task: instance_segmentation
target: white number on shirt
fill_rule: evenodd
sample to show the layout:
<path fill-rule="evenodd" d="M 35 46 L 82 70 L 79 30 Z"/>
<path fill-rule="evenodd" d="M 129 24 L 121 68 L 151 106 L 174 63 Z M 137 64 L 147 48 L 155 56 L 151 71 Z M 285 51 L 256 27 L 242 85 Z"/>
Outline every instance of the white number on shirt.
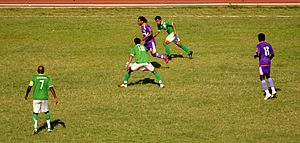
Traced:
<path fill-rule="evenodd" d="M 40 89 L 42 89 L 43 88 L 44 80 L 39 80 L 39 81 L 41 84 Z"/>
<path fill-rule="evenodd" d="M 270 55 L 269 48 L 268 46 L 264 47 L 263 47 L 265 54 L 265 56 L 269 56 Z"/>
<path fill-rule="evenodd" d="M 145 47 L 143 46 L 138 46 L 139 51 L 145 51 Z"/>

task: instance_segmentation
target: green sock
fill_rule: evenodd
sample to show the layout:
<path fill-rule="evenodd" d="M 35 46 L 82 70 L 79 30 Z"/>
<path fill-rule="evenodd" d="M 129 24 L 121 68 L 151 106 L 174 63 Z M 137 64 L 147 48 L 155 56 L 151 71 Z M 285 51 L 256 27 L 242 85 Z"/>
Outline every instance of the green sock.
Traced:
<path fill-rule="evenodd" d="M 170 47 L 169 49 L 169 44 L 165 44 L 167 45 L 164 45 L 165 50 L 167 54 L 167 56 L 171 56 Z"/>
<path fill-rule="evenodd" d="M 32 120 L 34 125 L 34 129 L 37 129 L 38 115 L 37 114 L 33 114 L 33 116 Z"/>
<path fill-rule="evenodd" d="M 51 114 L 49 112 L 45 114 L 46 116 L 45 115 L 46 119 L 46 120 L 50 120 L 51 116 Z"/>
<path fill-rule="evenodd" d="M 131 72 L 128 72 L 127 70 L 125 74 L 125 78 L 124 81 L 126 81 L 126 85 L 129 79 L 130 78 Z M 124 83 L 125 83 L 125 82 Z"/>
<path fill-rule="evenodd" d="M 51 129 L 51 121 L 50 123 L 51 116 L 50 112 L 48 112 L 45 114 L 46 116 L 47 125 L 48 129 Z"/>
<path fill-rule="evenodd" d="M 182 49 L 188 54 L 190 54 L 190 50 L 185 46 L 187 45 L 182 44 Z"/>
<path fill-rule="evenodd" d="M 158 81 L 161 81 L 161 78 L 159 74 L 157 73 L 159 72 L 154 72 L 154 74 Z"/>

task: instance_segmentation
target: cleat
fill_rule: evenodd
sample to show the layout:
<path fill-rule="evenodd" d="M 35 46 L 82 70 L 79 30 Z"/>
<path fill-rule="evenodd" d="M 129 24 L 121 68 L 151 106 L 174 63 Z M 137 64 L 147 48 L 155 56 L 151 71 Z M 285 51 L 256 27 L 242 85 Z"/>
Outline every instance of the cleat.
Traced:
<path fill-rule="evenodd" d="M 169 61 L 169 60 L 168 56 L 164 56 L 164 58 L 163 58 L 166 63 L 170 62 Z"/>
<path fill-rule="evenodd" d="M 33 134 L 37 134 L 38 132 L 37 128 L 36 130 L 35 128 L 32 133 Z"/>
<path fill-rule="evenodd" d="M 272 92 L 271 98 L 277 98 L 276 95 L 276 91 L 274 89 Z"/>
<path fill-rule="evenodd" d="M 161 83 L 160 86 L 160 88 L 164 88 L 165 86 L 165 85 Z"/>
<path fill-rule="evenodd" d="M 266 93 L 264 100 L 268 100 L 272 95 L 270 93 Z"/>
<path fill-rule="evenodd" d="M 124 84 L 119 84 L 118 87 L 123 88 L 127 88 L 127 84 L 122 83 Z"/>
<path fill-rule="evenodd" d="M 189 55 L 188 53 L 188 58 L 191 59 L 192 59 L 192 57 L 193 51 L 190 51 Z"/>
<path fill-rule="evenodd" d="M 170 56 L 167 56 L 167 57 L 169 61 L 172 60 L 171 54 Z"/>
<path fill-rule="evenodd" d="M 50 128 L 48 128 L 48 132 L 51 132 L 54 131 Z"/>

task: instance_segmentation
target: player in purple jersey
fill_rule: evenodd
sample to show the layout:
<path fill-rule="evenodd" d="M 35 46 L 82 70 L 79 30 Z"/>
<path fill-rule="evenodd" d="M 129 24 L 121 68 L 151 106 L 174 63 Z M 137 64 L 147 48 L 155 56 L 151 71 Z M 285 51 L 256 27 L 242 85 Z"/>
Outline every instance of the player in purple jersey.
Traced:
<path fill-rule="evenodd" d="M 271 61 L 274 56 L 274 51 L 271 45 L 265 41 L 265 35 L 262 33 L 261 32 L 258 36 L 259 44 L 257 44 L 256 49 L 256 53 L 254 56 L 254 58 L 259 58 L 259 70 L 260 78 L 261 82 L 266 94 L 264 100 L 268 100 L 267 99 L 276 97 L 276 93 L 273 80 L 272 79 L 270 76 L 271 68 Z M 272 92 L 272 94 L 269 93 L 267 82 L 266 84 L 266 79 L 267 79 L 270 85 Z"/>
<path fill-rule="evenodd" d="M 144 45 L 147 49 L 148 52 L 150 50 L 152 56 L 155 57 L 162 59 L 164 59 L 164 60 L 167 64 L 169 60 L 167 56 L 156 52 L 156 42 L 153 36 L 153 32 L 150 25 L 147 23 L 147 19 L 145 17 L 141 16 L 139 17 L 138 18 L 138 24 L 141 28 L 141 33 L 142 31 L 143 36 L 142 40 L 144 41 Z"/>

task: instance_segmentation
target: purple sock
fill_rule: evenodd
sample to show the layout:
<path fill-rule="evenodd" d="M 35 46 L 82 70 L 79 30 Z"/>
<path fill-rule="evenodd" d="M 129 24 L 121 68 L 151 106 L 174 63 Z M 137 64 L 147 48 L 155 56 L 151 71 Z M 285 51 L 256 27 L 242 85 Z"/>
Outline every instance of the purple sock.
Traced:
<path fill-rule="evenodd" d="M 272 79 L 273 78 L 268 78 L 268 79 L 270 86 L 270 87 L 274 87 L 274 83 Z"/>
<path fill-rule="evenodd" d="M 267 84 L 265 80 L 262 80 L 262 85 L 264 89 L 264 90 L 268 90 L 268 88 Z"/>
<path fill-rule="evenodd" d="M 156 53 L 156 57 L 159 58 L 163 59 L 163 55 L 159 53 Z"/>

